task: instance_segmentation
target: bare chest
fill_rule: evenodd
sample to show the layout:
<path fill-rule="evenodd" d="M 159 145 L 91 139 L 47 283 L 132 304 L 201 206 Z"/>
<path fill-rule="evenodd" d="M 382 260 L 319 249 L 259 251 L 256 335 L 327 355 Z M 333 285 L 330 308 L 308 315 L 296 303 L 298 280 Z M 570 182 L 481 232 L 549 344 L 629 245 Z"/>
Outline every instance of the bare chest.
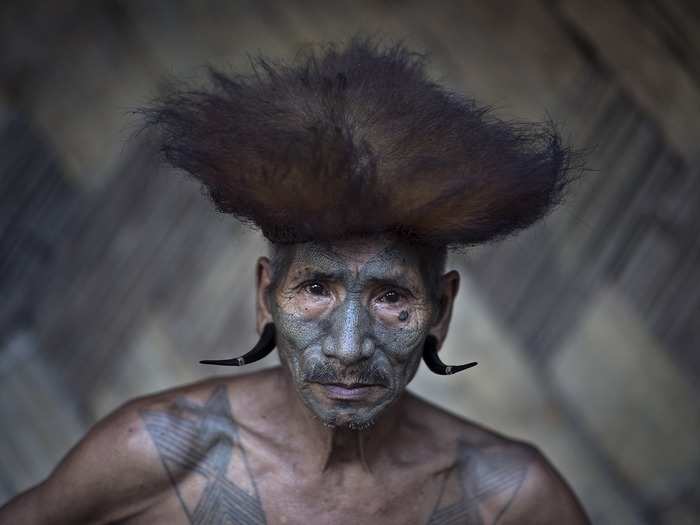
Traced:
<path fill-rule="evenodd" d="M 311 524 L 331 523 L 340 525 L 364 523 L 379 524 L 425 524 L 429 522 L 431 512 L 438 500 L 441 486 L 440 476 L 427 473 L 419 469 L 388 472 L 373 476 L 340 473 L 336 475 L 308 479 L 292 478 L 261 483 L 266 513 L 269 517 L 268 523 Z"/>
<path fill-rule="evenodd" d="M 126 522 L 132 525 L 144 523 L 193 524 L 201 525 L 218 524 L 289 524 L 311 525 L 316 524 L 426 524 L 431 522 L 431 515 L 440 496 L 441 483 L 439 477 L 413 476 L 388 476 L 374 480 L 344 479 L 313 479 L 269 474 L 256 480 L 232 479 L 227 477 L 208 479 L 195 475 L 181 481 L 155 505 L 142 514 Z"/>
<path fill-rule="evenodd" d="M 270 440 L 259 440 L 252 431 L 242 437 L 231 415 L 225 390 L 216 389 L 204 406 L 184 400 L 173 409 L 164 411 L 143 411 L 142 416 L 163 468 L 163 493 L 147 508 L 126 522 L 132 524 L 283 524 L 375 524 L 390 523 L 438 525 L 444 523 L 477 524 L 494 523 L 517 491 L 525 475 L 526 465 L 520 455 L 497 447 L 477 447 L 461 439 L 452 446 L 413 448 L 423 453 L 387 453 L 371 474 L 347 467 L 320 474 L 302 463 L 314 454 L 288 454 L 279 447 L 269 446 Z"/>

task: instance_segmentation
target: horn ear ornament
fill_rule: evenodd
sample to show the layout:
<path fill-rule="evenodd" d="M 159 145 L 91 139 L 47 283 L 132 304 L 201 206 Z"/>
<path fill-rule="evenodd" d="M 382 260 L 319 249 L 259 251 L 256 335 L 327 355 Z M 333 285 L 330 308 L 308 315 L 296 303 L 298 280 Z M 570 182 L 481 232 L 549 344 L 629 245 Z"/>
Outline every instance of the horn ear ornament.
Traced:
<path fill-rule="evenodd" d="M 472 367 L 477 365 L 477 362 L 473 362 L 462 365 L 455 366 L 445 365 L 440 359 L 437 354 L 438 341 L 436 337 L 432 335 L 428 335 L 425 340 L 423 352 L 423 360 L 431 371 L 439 375 L 450 375 Z"/>
<path fill-rule="evenodd" d="M 273 323 L 267 323 L 264 327 L 259 340 L 253 348 L 247 353 L 240 357 L 221 360 L 204 360 L 200 361 L 201 364 L 231 366 L 242 366 L 246 364 L 252 363 L 262 359 L 272 352 L 276 345 L 275 328 Z"/>

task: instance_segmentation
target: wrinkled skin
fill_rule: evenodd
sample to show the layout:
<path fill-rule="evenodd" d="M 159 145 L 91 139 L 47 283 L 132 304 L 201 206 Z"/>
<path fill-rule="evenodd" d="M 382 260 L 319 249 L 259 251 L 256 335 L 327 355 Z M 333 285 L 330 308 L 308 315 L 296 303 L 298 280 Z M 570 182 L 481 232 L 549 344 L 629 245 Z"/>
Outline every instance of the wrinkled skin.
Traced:
<path fill-rule="evenodd" d="M 278 276 L 278 286 L 269 292 L 270 314 L 277 330 L 277 342 L 281 360 L 288 369 L 298 393 L 309 410 L 326 425 L 354 428 L 364 428 L 372 424 L 387 407 L 398 399 L 415 373 L 420 362 L 423 343 L 439 311 L 432 298 L 425 254 L 404 243 L 380 238 L 371 240 L 361 239 L 332 244 L 306 243 L 292 247 L 282 276 Z M 368 385 L 362 399 L 335 399 L 325 386 L 331 384 Z M 262 261 L 263 273 L 268 266 Z"/>

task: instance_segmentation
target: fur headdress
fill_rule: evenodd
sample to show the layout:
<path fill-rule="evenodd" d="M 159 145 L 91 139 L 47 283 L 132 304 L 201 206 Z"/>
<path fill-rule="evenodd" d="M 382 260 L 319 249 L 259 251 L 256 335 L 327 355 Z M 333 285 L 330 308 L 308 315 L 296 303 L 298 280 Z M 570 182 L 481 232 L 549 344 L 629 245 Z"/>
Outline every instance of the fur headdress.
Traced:
<path fill-rule="evenodd" d="M 210 68 L 211 88 L 199 90 L 183 89 L 173 91 L 145 110 L 146 123 L 161 130 L 161 149 L 168 162 L 203 182 L 218 209 L 256 226 L 274 243 L 341 238 L 348 235 L 393 232 L 427 244 L 463 247 L 503 237 L 538 220 L 558 202 L 569 179 L 572 156 L 551 124 L 514 124 L 498 120 L 472 100 L 449 91 L 427 78 L 424 57 L 398 44 L 386 48 L 357 36 L 342 48 L 332 45 L 299 54 L 293 63 L 274 63 L 262 58 L 253 59 L 252 75 L 226 75 Z"/>

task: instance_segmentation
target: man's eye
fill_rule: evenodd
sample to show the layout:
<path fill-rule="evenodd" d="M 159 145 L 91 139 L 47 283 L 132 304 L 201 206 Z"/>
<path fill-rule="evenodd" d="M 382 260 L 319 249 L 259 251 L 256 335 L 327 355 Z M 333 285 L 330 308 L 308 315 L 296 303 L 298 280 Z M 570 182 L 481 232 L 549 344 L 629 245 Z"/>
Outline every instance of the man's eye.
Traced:
<path fill-rule="evenodd" d="M 312 282 L 305 285 L 304 288 L 309 294 L 316 296 L 328 296 L 329 292 L 327 288 L 322 284 L 318 282 Z"/>
<path fill-rule="evenodd" d="M 378 298 L 378 301 L 388 303 L 397 303 L 402 299 L 402 295 L 395 291 L 391 290 L 384 293 Z"/>

